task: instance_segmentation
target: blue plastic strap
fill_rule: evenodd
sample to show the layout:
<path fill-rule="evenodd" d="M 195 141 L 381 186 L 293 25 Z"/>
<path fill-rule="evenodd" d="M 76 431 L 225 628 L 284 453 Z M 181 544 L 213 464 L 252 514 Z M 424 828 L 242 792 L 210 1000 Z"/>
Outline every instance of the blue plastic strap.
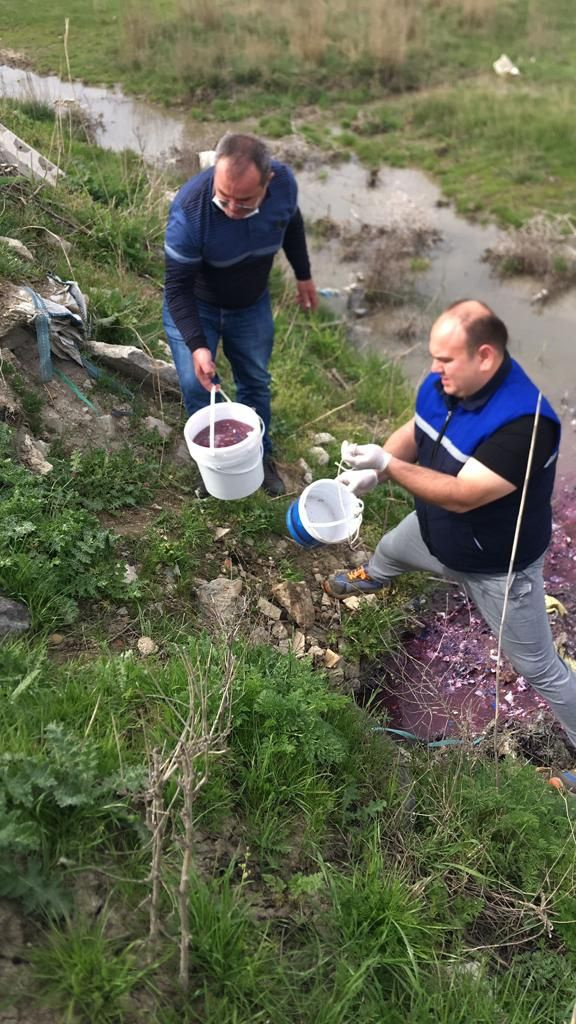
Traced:
<path fill-rule="evenodd" d="M 50 318 L 46 307 L 43 298 L 31 288 L 25 285 L 25 290 L 30 294 L 34 302 L 36 309 L 36 313 L 34 319 L 38 350 L 41 379 L 44 383 L 52 379 L 52 366 L 50 340 Z"/>

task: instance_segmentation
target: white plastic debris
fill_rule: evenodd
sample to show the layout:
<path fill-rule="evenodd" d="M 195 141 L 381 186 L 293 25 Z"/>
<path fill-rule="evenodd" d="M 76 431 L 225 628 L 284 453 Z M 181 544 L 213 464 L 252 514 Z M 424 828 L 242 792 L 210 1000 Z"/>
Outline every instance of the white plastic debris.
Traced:
<path fill-rule="evenodd" d="M 205 151 L 200 151 L 198 155 L 200 170 L 206 169 L 214 165 L 215 161 L 216 151 L 214 150 L 207 150 Z"/>
<path fill-rule="evenodd" d="M 512 62 L 506 54 L 502 54 L 493 64 L 493 68 L 496 73 L 501 76 L 511 75 L 512 76 L 516 76 L 520 74 L 519 70 Z"/>

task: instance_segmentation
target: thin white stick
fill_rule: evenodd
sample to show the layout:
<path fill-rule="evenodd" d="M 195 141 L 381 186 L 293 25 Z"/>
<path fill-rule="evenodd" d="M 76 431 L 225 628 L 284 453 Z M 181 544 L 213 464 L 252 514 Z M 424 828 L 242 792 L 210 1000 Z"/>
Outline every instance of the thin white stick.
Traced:
<path fill-rule="evenodd" d="M 494 740 L 494 757 L 497 765 L 497 729 L 499 716 L 500 694 L 500 680 L 503 632 L 508 603 L 508 597 L 514 574 L 513 568 L 518 544 L 530 474 L 532 465 L 537 429 L 539 421 L 542 396 L 542 392 L 538 392 L 538 397 L 525 475 L 516 524 L 505 589 L 505 593 L 498 637 L 495 689 Z"/>

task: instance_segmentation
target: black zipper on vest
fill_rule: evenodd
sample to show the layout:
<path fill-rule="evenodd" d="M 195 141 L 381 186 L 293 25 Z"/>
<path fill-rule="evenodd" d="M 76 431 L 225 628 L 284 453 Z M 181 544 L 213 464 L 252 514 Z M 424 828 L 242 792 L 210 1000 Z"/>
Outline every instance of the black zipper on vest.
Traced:
<path fill-rule="evenodd" d="M 430 469 L 435 459 L 436 455 L 451 419 L 454 411 L 453 409 L 449 409 L 445 420 L 433 446 L 430 462 Z"/>

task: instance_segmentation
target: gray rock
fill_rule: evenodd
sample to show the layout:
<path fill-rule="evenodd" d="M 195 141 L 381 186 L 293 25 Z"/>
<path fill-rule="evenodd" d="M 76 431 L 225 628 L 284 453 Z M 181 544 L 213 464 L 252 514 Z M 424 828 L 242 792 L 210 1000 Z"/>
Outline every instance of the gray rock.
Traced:
<path fill-rule="evenodd" d="M 0 636 L 11 634 L 20 634 L 26 632 L 30 627 L 30 619 L 28 611 L 25 605 L 20 602 L 4 597 L 0 596 Z"/>
<path fill-rule="evenodd" d="M 217 625 L 222 622 L 229 623 L 242 613 L 240 599 L 243 587 L 241 579 L 231 580 L 223 577 L 219 577 L 213 580 L 200 585 L 197 592 L 198 600 L 207 619 Z"/>
<path fill-rule="evenodd" d="M 135 346 L 126 346 L 109 344 L 91 339 L 86 339 L 85 346 L 90 353 L 103 361 L 106 365 L 131 378 L 141 381 L 153 388 L 162 388 L 174 393 L 180 393 L 180 387 L 175 366 L 169 362 L 154 358 Z"/>
<path fill-rule="evenodd" d="M 172 434 L 173 428 L 171 427 L 163 421 L 152 416 L 149 416 L 144 419 L 143 424 L 146 430 L 151 431 L 155 431 L 159 434 L 161 438 L 166 439 Z"/>
<path fill-rule="evenodd" d="M 326 465 L 330 462 L 330 457 L 328 453 L 325 449 L 320 446 L 315 446 L 308 449 L 308 454 L 320 465 Z"/>
<path fill-rule="evenodd" d="M 21 460 L 31 472 L 40 475 L 45 475 L 51 472 L 54 467 L 45 458 L 41 448 L 35 438 L 25 432 L 20 440 L 19 450 Z"/>
<path fill-rule="evenodd" d="M 289 632 L 287 628 L 284 623 L 280 621 L 276 621 L 272 627 L 271 631 L 271 635 L 277 640 L 286 640 L 289 636 Z"/>
<path fill-rule="evenodd" d="M 94 422 L 94 429 L 96 434 L 105 442 L 114 438 L 117 430 L 117 422 L 115 418 L 109 414 L 98 416 Z"/>
<path fill-rule="evenodd" d="M 306 629 L 313 625 L 315 618 L 314 604 L 307 584 L 303 582 L 284 581 L 277 584 L 271 589 L 275 598 L 286 610 L 290 618 L 299 626 Z"/>
<path fill-rule="evenodd" d="M 257 603 L 257 607 L 268 619 L 279 620 L 281 616 L 281 609 L 271 603 L 264 598 L 261 597 Z"/>
<path fill-rule="evenodd" d="M 171 461 L 176 464 L 190 466 L 192 463 L 191 457 L 185 440 L 181 440 L 176 449 L 171 453 Z"/>
<path fill-rule="evenodd" d="M 252 646 L 260 646 L 264 645 L 268 646 L 270 642 L 270 636 L 268 630 L 263 626 L 259 625 L 254 628 L 250 634 L 249 641 Z"/>
<path fill-rule="evenodd" d="M 20 240 L 5 236 L 0 236 L 0 242 L 13 250 L 20 257 L 29 261 L 33 261 L 34 257 L 30 250 Z"/>
<path fill-rule="evenodd" d="M 371 557 L 370 552 L 363 548 L 359 548 L 350 552 L 348 560 L 351 567 L 356 568 L 367 563 Z"/>
<path fill-rule="evenodd" d="M 326 432 L 321 432 L 314 435 L 313 439 L 314 445 L 323 445 L 336 442 L 336 438 L 330 433 Z"/>

